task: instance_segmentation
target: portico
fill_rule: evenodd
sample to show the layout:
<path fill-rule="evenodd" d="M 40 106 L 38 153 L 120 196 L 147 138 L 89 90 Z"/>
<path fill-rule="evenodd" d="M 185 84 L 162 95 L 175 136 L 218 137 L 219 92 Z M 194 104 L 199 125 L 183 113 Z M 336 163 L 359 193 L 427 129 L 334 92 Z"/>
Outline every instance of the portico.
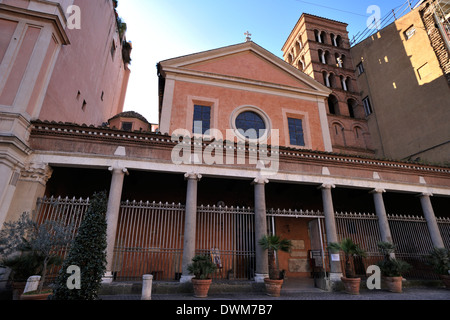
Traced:
<path fill-rule="evenodd" d="M 130 200 L 129 195 L 140 194 L 139 200 L 158 201 L 159 194 L 172 195 L 174 201 L 181 201 L 185 213 L 181 227 L 183 240 L 179 255 L 182 275 L 180 281 L 190 281 L 186 267 L 193 255 L 200 250 L 211 250 L 198 247 L 198 240 L 206 225 L 212 226 L 217 225 L 218 230 L 210 232 L 221 234 L 225 225 L 234 228 L 231 219 L 219 224 L 202 222 L 202 229 L 198 229 L 199 205 L 219 205 L 220 201 L 206 203 L 208 199 L 224 199 L 224 205 L 232 206 L 246 204 L 252 208 L 248 213 L 254 220 L 254 231 L 250 232 L 253 245 L 265 233 L 273 230 L 267 212 L 276 205 L 287 204 L 284 209 L 301 210 L 318 210 L 325 227 L 327 243 L 340 240 L 336 225 L 336 202 L 339 209 L 352 207 L 351 203 L 357 200 L 361 207 L 365 206 L 366 200 L 372 198 L 372 202 L 366 211 L 374 210 L 377 216 L 381 239 L 393 239 L 387 218 L 387 209 L 382 195 L 400 193 L 418 201 L 415 206 L 404 203 L 408 207 L 417 207 L 427 219 L 428 228 L 434 244 L 444 243 L 437 224 L 432 201 L 433 196 L 440 199 L 437 209 L 441 215 L 450 195 L 450 187 L 446 178 L 448 169 L 430 166 L 421 166 L 403 163 L 359 158 L 328 153 L 320 153 L 279 148 L 280 172 L 263 178 L 255 164 L 212 166 L 203 164 L 187 165 L 173 165 L 168 159 L 174 144 L 167 136 L 151 133 L 122 134 L 102 128 L 84 128 L 73 125 L 35 123 L 32 133 L 32 142 L 41 149 L 32 156 L 35 162 L 47 163 L 54 172 L 48 183 L 48 190 L 58 190 L 59 176 L 62 172 L 87 168 L 96 172 L 96 176 L 103 180 L 102 185 L 110 189 L 110 201 L 108 209 L 108 271 L 113 272 L 112 261 L 121 223 L 118 216 L 120 201 Z M 255 246 L 254 281 L 261 281 L 267 273 L 267 255 Z M 137 181 L 157 181 L 168 179 L 162 186 L 170 189 L 157 190 L 158 181 L 148 191 L 133 188 Z M 330 279 L 338 282 L 342 274 L 341 262 L 326 258 L 330 261 Z M 103 154 L 93 154 L 85 152 L 75 153 L 70 151 L 81 147 L 90 150 L 89 144 L 98 145 L 99 149 L 104 148 Z M 47 142 L 57 138 L 59 142 L 59 153 L 46 152 Z M 240 191 L 241 198 L 226 196 L 230 187 Z M 52 194 L 56 196 L 76 195 L 78 188 L 69 189 L 64 190 L 71 194 Z M 367 196 L 362 200 L 353 199 L 351 190 Z M 115 141 L 107 144 L 96 141 L 98 136 Z M 116 153 L 119 147 L 126 152 L 113 156 L 107 152 Z M 297 196 L 302 206 L 293 201 L 293 196 Z M 157 153 L 148 154 L 144 151 L 156 149 Z M 339 196 L 338 201 L 332 196 L 336 191 Z M 147 144 L 136 144 L 135 141 L 145 141 Z M 280 218 L 274 215 L 275 225 Z M 297 219 L 307 215 L 298 213 Z M 317 196 L 302 197 L 310 193 Z M 221 197 L 210 197 L 219 193 Z M 246 148 L 246 155 L 251 151 Z M 133 183 L 126 183 L 130 178 Z"/>

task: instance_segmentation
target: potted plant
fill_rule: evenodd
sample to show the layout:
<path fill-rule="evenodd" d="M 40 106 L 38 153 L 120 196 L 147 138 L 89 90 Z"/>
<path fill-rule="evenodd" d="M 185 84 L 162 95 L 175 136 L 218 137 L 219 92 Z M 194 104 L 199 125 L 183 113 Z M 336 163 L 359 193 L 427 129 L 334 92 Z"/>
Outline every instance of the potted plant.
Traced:
<path fill-rule="evenodd" d="M 26 261 L 32 266 L 36 261 L 40 262 L 38 269 L 32 270 L 41 277 L 38 288 L 35 292 L 26 293 L 21 295 L 20 300 L 46 300 L 51 293 L 49 289 L 44 290 L 44 286 L 48 269 L 53 265 L 59 265 L 62 259 L 59 256 L 59 251 L 70 244 L 72 237 L 72 226 L 55 221 L 48 220 L 41 224 L 33 220 L 28 213 L 24 213 L 17 221 L 6 223 L 0 234 L 0 252 L 8 259 L 20 254 L 19 263 Z"/>
<path fill-rule="evenodd" d="M 40 267 L 42 264 L 42 260 L 39 256 L 34 253 L 30 252 L 24 250 L 10 257 L 8 256 L 2 260 L 2 265 L 10 269 L 9 279 L 7 279 L 11 282 L 13 293 L 13 300 L 18 300 L 20 296 L 23 292 L 25 288 L 27 283 L 27 279 L 32 276 L 40 273 Z"/>
<path fill-rule="evenodd" d="M 359 245 L 354 243 L 352 239 L 347 238 L 338 243 L 330 243 L 328 248 L 333 252 L 337 252 L 342 251 L 345 256 L 345 276 L 341 277 L 346 292 L 350 294 L 358 295 L 360 291 L 361 278 L 356 276 L 354 269 L 354 257 L 366 257 L 366 253 Z"/>
<path fill-rule="evenodd" d="M 450 289 L 450 251 L 445 248 L 434 248 L 430 253 L 427 258 L 428 264 L 432 266 L 435 273 L 437 273 L 447 289 Z"/>
<path fill-rule="evenodd" d="M 376 264 L 380 267 L 380 269 L 383 279 L 389 291 L 396 293 L 402 293 L 402 283 L 403 279 L 402 275 L 412 267 L 407 262 L 393 258 L 393 254 L 395 251 L 395 245 L 389 242 L 378 242 L 378 249 L 382 255 L 383 253 L 384 259 Z"/>
<path fill-rule="evenodd" d="M 263 249 L 268 251 L 269 277 L 264 279 L 265 284 L 268 296 L 278 297 L 281 293 L 281 289 L 284 281 L 280 274 L 276 261 L 276 257 L 275 255 L 277 251 L 289 252 L 292 246 L 291 240 L 282 239 L 278 236 L 274 235 L 267 235 L 260 239 L 259 244 Z"/>
<path fill-rule="evenodd" d="M 192 259 L 192 263 L 188 267 L 189 273 L 195 276 L 192 280 L 193 285 L 194 289 L 194 296 L 198 298 L 207 298 L 209 290 L 212 280 L 210 277 L 211 274 L 216 271 L 217 267 L 211 260 L 210 256 L 206 255 L 197 255 Z"/>

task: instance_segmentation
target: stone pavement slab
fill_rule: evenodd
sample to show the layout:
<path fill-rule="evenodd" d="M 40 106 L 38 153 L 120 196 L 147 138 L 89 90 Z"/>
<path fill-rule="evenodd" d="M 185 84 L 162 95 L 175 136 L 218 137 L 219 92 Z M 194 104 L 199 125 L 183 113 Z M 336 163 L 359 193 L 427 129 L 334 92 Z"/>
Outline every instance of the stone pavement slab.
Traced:
<path fill-rule="evenodd" d="M 277 298 L 268 296 L 263 293 L 233 293 L 211 294 L 205 299 L 196 298 L 191 294 L 187 293 L 183 294 L 152 294 L 152 301 L 160 301 L 164 300 L 171 301 L 217 301 L 221 300 L 240 301 L 270 300 L 274 301 L 303 300 L 357 300 L 364 301 L 377 300 L 400 301 L 416 300 L 441 301 L 450 301 L 450 291 L 443 288 L 404 288 L 402 293 L 393 293 L 383 290 L 361 290 L 360 295 L 350 295 L 344 292 L 328 292 L 320 290 L 301 292 L 294 292 L 290 291 L 282 293 L 282 296 Z M 99 297 L 103 300 L 141 300 L 141 295 L 110 295 Z"/>

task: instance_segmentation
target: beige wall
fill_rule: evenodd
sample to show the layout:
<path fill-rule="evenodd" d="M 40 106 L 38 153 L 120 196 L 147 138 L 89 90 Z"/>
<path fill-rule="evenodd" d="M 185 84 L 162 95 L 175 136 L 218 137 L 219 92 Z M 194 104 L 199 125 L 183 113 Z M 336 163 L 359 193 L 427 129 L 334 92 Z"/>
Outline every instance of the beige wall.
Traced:
<path fill-rule="evenodd" d="M 419 10 L 415 10 L 385 28 L 378 33 L 353 47 L 351 51 L 355 64 L 363 61 L 365 72 L 357 78 L 359 86 L 362 92 L 362 97 L 369 96 L 374 112 L 369 118 L 369 125 L 376 151 L 378 156 L 396 159 L 409 159 L 414 160 L 418 158 L 423 161 L 436 162 L 450 162 L 449 146 L 450 134 L 450 89 L 437 59 L 421 17 Z M 407 41 L 405 31 L 412 26 L 415 28 L 415 34 Z"/>

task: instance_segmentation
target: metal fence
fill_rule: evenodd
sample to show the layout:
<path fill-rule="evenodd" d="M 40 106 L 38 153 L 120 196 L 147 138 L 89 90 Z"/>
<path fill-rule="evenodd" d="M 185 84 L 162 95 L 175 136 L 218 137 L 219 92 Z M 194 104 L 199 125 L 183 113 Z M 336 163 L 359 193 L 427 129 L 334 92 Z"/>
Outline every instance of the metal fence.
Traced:
<path fill-rule="evenodd" d="M 219 268 L 213 276 L 216 279 L 243 280 L 249 280 L 253 278 L 255 267 L 255 243 L 254 212 L 252 208 L 243 207 L 199 206 L 197 212 L 197 242 L 196 249 L 198 254 L 211 254 Z"/>
<path fill-rule="evenodd" d="M 117 281 L 127 281 L 140 280 L 143 274 L 153 274 L 155 280 L 174 281 L 179 280 L 182 271 L 181 266 L 183 247 L 185 205 L 164 203 L 127 201 L 122 203 L 119 216 L 113 265 L 114 276 Z M 255 266 L 255 241 L 254 208 L 210 206 L 199 206 L 197 210 L 196 254 L 211 254 L 221 266 L 214 276 L 215 279 L 245 280 L 253 278 Z M 426 256 L 432 248 L 431 238 L 429 234 L 426 221 L 423 217 L 387 215 L 394 242 L 397 246 L 396 256 L 412 264 L 414 268 L 405 277 L 409 278 L 432 279 L 437 278 L 425 263 Z M 375 263 L 382 258 L 377 249 L 377 243 L 381 240 L 378 224 L 378 217 L 374 214 L 336 213 L 336 223 L 338 239 L 351 238 L 368 252 L 367 258 L 355 261 L 355 268 L 358 274 L 364 275 L 368 266 Z M 75 228 L 79 226 L 89 205 L 89 199 L 61 198 L 39 198 L 35 219 L 40 222 L 47 220 L 58 220 L 75 223 Z M 271 209 L 267 211 L 268 232 L 275 233 L 276 217 L 307 218 L 311 221 L 318 220 L 320 242 L 324 247 L 318 251 L 322 264 L 329 265 L 326 250 L 326 237 L 322 211 L 275 210 Z M 437 218 L 438 225 L 446 247 L 450 249 L 450 218 Z M 50 271 L 56 276 L 57 268 Z"/>
<path fill-rule="evenodd" d="M 143 274 L 153 274 L 155 280 L 178 280 L 181 272 L 181 260 L 183 245 L 185 206 L 179 204 L 127 201 L 121 204 L 114 254 L 113 267 L 113 273 L 116 279 L 129 281 L 140 280 Z"/>
<path fill-rule="evenodd" d="M 33 219 L 38 223 L 42 223 L 48 220 L 51 221 L 58 221 L 68 225 L 71 224 L 74 228 L 74 234 L 71 236 L 74 238 L 78 229 L 89 206 L 89 198 L 85 199 L 79 198 L 71 198 L 53 197 L 49 197 L 39 198 L 37 201 L 37 205 L 36 210 L 33 215 Z M 52 266 L 48 271 L 48 275 L 47 280 L 51 281 L 53 279 L 57 277 L 60 267 L 56 266 Z M 62 248 L 58 254 L 64 259 L 69 248 Z"/>
<path fill-rule="evenodd" d="M 427 256 L 433 248 L 431 237 L 429 233 L 427 223 L 424 217 L 416 216 L 392 215 L 387 216 L 394 244 L 396 245 L 395 258 L 403 260 L 412 265 L 411 270 L 404 275 L 405 278 L 414 279 L 438 279 L 438 275 L 434 274 L 431 268 L 426 262 Z M 367 258 L 363 259 L 356 259 L 354 268 L 355 267 L 357 274 L 364 275 L 368 266 L 374 264 L 383 258 L 377 248 L 377 243 L 381 240 L 378 223 L 378 217 L 374 214 L 344 213 L 336 213 L 336 223 L 339 240 L 346 238 L 351 238 L 354 242 L 359 244 L 367 253 Z M 437 218 L 438 225 L 446 247 L 450 248 L 450 218 Z"/>

